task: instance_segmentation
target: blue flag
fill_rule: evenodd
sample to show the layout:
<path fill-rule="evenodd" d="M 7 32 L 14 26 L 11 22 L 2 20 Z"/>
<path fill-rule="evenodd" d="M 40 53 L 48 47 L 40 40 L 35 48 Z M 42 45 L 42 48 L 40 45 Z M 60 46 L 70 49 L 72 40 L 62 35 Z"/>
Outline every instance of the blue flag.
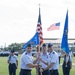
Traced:
<path fill-rule="evenodd" d="M 37 31 L 35 34 L 28 42 L 24 44 L 22 49 L 26 49 L 27 45 L 30 44 L 34 46 L 38 45 L 39 43 L 39 36 L 38 38 L 39 35 Z"/>
<path fill-rule="evenodd" d="M 68 41 L 68 10 L 67 12 L 65 22 L 63 34 L 61 45 L 62 50 L 63 50 L 67 53 L 69 54 L 69 50 Z"/>

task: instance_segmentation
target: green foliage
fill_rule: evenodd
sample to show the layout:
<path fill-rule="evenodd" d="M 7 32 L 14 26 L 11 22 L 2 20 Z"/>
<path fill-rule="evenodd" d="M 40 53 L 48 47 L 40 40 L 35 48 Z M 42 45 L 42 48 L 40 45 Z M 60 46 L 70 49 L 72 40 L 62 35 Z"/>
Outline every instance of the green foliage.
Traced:
<path fill-rule="evenodd" d="M 13 43 L 7 47 L 9 51 L 10 50 L 15 49 L 13 50 L 18 51 L 22 50 L 22 46 L 24 46 L 22 44 L 14 43 Z"/>
<path fill-rule="evenodd" d="M 3 49 L 3 47 L 0 48 L 1 52 L 2 50 L 5 51 L 14 49 L 16 51 L 22 51 L 23 43 L 11 43 L 10 46 L 9 44 L 7 48 L 6 45 Z"/>

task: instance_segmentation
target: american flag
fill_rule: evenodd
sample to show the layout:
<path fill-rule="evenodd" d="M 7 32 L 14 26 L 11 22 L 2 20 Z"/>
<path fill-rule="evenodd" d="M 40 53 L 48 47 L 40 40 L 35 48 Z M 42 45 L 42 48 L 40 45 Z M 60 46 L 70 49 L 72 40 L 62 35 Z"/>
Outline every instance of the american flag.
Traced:
<path fill-rule="evenodd" d="M 43 36 L 41 23 L 41 18 L 40 11 L 40 7 L 39 10 L 39 14 L 38 18 L 37 29 L 36 30 L 39 34 L 40 46 L 43 42 Z"/>
<path fill-rule="evenodd" d="M 52 24 L 48 29 L 47 27 L 47 31 L 55 30 L 59 30 L 60 25 L 60 21 L 59 23 L 56 23 Z"/>

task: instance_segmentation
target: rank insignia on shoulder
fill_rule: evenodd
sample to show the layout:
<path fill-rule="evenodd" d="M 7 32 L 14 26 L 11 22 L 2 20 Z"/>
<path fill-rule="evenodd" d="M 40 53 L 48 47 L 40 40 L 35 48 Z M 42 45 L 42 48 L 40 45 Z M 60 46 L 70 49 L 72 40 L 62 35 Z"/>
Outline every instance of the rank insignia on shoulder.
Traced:
<path fill-rule="evenodd" d="M 26 52 L 25 54 L 27 54 Z"/>
<path fill-rule="evenodd" d="M 55 54 L 55 52 L 52 53 Z"/>

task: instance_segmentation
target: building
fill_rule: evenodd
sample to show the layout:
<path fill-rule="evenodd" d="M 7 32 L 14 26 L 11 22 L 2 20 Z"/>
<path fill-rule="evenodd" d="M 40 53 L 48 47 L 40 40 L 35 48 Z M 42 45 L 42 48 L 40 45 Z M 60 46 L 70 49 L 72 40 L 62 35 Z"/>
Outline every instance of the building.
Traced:
<path fill-rule="evenodd" d="M 54 47 L 54 51 L 55 50 L 58 51 L 56 50 L 61 50 L 61 43 L 62 39 L 60 38 L 44 38 L 44 43 L 48 44 L 49 43 L 53 43 Z M 75 47 L 74 49 L 75 45 L 75 39 L 68 39 L 68 42 L 70 50 L 73 50 L 74 52 Z"/>

